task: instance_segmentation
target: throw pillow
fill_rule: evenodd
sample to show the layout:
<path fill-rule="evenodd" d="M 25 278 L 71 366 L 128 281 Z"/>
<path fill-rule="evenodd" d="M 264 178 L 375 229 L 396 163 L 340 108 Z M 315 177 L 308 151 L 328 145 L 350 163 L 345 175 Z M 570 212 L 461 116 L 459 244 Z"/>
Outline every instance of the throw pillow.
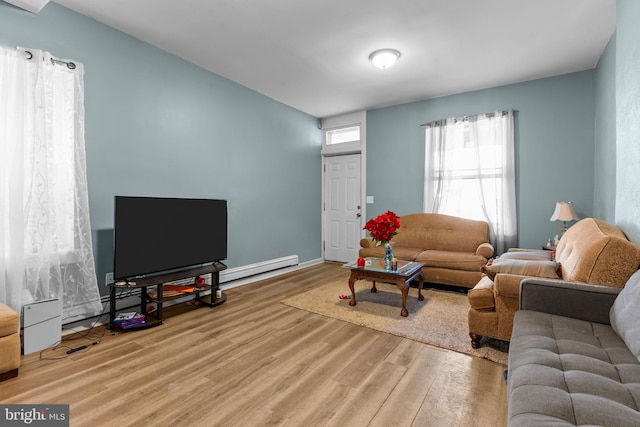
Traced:
<path fill-rule="evenodd" d="M 640 270 L 633 274 L 619 294 L 614 302 L 610 311 L 610 322 L 613 329 L 623 340 L 627 346 L 640 362 Z"/>
<path fill-rule="evenodd" d="M 500 256 L 501 259 L 514 259 L 527 260 L 548 261 L 552 260 L 553 252 L 551 251 L 536 251 L 533 250 L 529 251 L 515 251 L 507 252 Z"/>
<path fill-rule="evenodd" d="M 496 274 L 501 273 L 544 278 L 559 279 L 557 272 L 559 266 L 557 262 L 553 261 L 522 260 L 520 259 L 503 259 L 502 257 L 495 260 L 490 264 L 485 265 L 483 272 L 493 280 Z"/>
<path fill-rule="evenodd" d="M 494 273 L 490 271 L 490 267 L 494 260 L 493 258 L 492 258 L 488 260 L 488 261 L 485 265 L 480 268 L 481 272 L 488 276 L 492 281 L 495 275 Z"/>

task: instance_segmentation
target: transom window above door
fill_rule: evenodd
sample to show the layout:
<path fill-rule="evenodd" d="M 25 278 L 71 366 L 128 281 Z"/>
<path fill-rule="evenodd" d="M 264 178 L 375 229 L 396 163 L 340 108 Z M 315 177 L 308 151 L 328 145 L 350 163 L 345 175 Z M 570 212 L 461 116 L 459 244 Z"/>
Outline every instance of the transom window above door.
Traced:
<path fill-rule="evenodd" d="M 340 144 L 352 142 L 359 142 L 361 138 L 360 135 L 360 125 L 355 125 L 326 131 L 325 138 L 325 145 L 331 145 Z"/>
<path fill-rule="evenodd" d="M 322 119 L 321 124 L 322 154 L 326 156 L 361 153 L 365 144 L 366 138 L 366 112 L 358 112 Z"/>

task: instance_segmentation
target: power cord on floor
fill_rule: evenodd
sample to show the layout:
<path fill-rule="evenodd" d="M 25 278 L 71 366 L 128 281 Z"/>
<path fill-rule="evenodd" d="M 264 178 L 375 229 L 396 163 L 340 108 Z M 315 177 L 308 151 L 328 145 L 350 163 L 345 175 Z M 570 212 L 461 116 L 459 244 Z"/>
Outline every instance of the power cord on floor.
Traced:
<path fill-rule="evenodd" d="M 82 350 L 86 349 L 90 346 L 93 346 L 99 344 L 99 341 L 96 341 L 88 345 L 82 345 L 78 347 L 69 349 L 66 353 L 68 355 Z"/>
<path fill-rule="evenodd" d="M 40 360 L 61 360 L 66 358 L 72 354 L 79 352 L 86 352 L 101 342 L 107 331 L 107 327 L 103 327 L 103 319 L 109 315 L 108 310 L 109 304 L 105 305 L 101 314 L 93 321 L 88 329 L 84 330 L 75 330 L 72 328 L 67 328 L 66 331 L 72 331 L 72 333 L 66 335 L 59 341 L 40 352 Z M 118 299 L 126 298 L 132 294 L 133 290 L 126 292 L 122 292 L 118 295 Z M 77 346 L 68 345 L 75 340 L 86 340 L 90 342 L 84 343 Z M 64 353 L 60 354 L 62 350 Z M 55 355 L 59 355 L 57 358 Z"/>

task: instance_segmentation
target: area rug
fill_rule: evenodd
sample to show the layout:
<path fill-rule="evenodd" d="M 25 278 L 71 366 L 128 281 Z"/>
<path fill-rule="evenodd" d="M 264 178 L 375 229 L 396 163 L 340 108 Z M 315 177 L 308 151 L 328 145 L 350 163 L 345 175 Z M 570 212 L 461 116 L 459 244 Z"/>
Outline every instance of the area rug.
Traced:
<path fill-rule="evenodd" d="M 469 305 L 466 294 L 458 292 L 431 288 L 423 288 L 424 301 L 417 301 L 418 289 L 410 288 L 406 306 L 410 316 L 405 318 L 400 316 L 401 304 L 401 293 L 395 285 L 383 283 L 376 283 L 378 291 L 374 293 L 370 292 L 371 281 L 359 281 L 355 283 L 357 305 L 353 307 L 349 305 L 349 299 L 340 299 L 341 294 L 350 296 L 347 277 L 315 288 L 306 292 L 285 299 L 280 302 L 289 306 L 403 337 L 435 346 L 486 359 L 505 365 L 507 361 L 508 343 L 483 338 L 481 349 L 472 349 L 468 333 L 467 316 Z"/>

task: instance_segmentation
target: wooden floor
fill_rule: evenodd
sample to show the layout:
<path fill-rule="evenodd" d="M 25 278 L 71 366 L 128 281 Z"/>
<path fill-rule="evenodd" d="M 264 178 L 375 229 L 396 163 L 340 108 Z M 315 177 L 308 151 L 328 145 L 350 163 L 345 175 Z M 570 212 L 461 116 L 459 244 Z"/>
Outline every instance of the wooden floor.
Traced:
<path fill-rule="evenodd" d="M 348 272 L 337 264 L 326 263 L 275 278 L 227 290 L 228 301 L 216 308 L 181 305 L 157 328 L 126 332 L 114 332 L 98 328 L 99 344 L 66 356 L 68 348 L 96 341 L 95 337 L 63 342 L 64 348 L 39 354 L 24 356 L 18 378 L 0 383 L 0 402 L 30 404 L 70 404 L 71 426 L 385 426 L 506 426 L 506 389 L 502 365 L 438 348 L 282 305 L 280 299 L 344 276 L 346 294 Z"/>

